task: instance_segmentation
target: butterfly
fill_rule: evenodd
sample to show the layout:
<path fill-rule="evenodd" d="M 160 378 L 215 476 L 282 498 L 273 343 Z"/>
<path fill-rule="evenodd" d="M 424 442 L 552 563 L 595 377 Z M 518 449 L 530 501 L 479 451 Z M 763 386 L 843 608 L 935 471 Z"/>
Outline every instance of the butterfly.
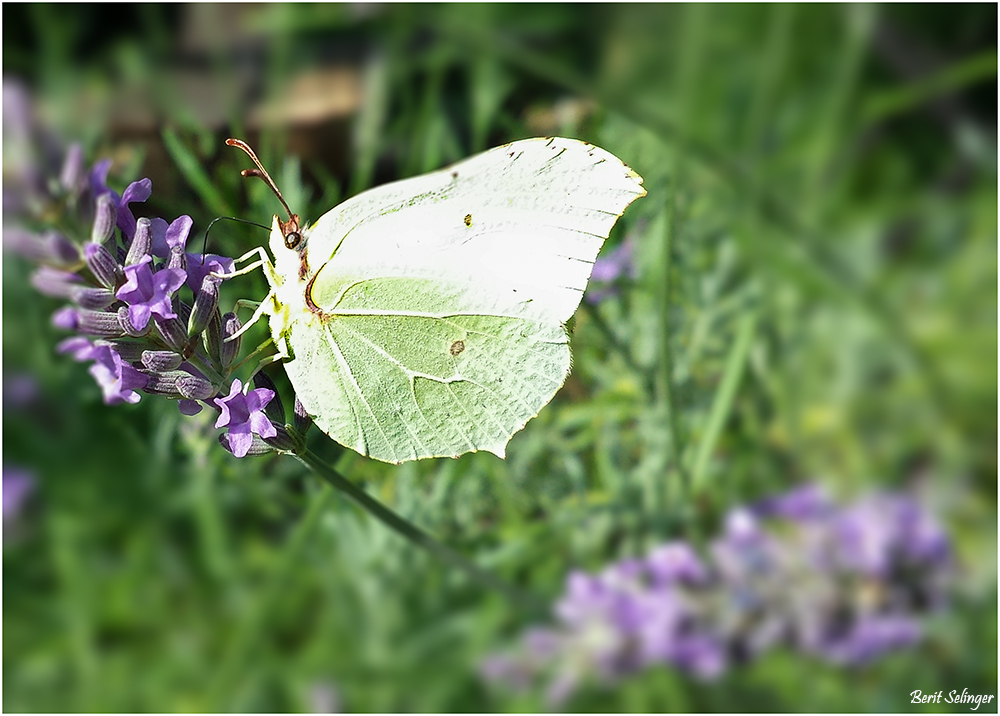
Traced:
<path fill-rule="evenodd" d="M 274 263 L 261 246 L 240 259 L 260 258 L 239 272 L 262 268 L 271 290 L 246 327 L 267 315 L 273 344 L 302 405 L 327 436 L 365 456 L 392 463 L 485 450 L 503 458 L 508 440 L 550 401 L 568 376 L 572 362 L 565 325 L 579 305 L 600 248 L 628 204 L 645 195 L 641 177 L 608 151 L 578 140 L 552 137 L 520 140 L 484 152 L 437 171 L 366 190 L 334 208 L 309 227 L 301 225 L 250 148 L 238 139 L 226 142 L 247 152 L 258 168 L 242 172 L 266 180 L 289 213 L 287 222 L 274 215 L 269 243 Z"/>

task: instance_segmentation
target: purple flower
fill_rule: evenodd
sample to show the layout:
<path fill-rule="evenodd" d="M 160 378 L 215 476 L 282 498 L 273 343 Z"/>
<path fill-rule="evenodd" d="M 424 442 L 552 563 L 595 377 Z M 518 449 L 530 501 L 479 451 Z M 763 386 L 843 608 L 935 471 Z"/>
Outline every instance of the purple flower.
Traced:
<path fill-rule="evenodd" d="M 232 258 L 225 257 L 213 254 L 189 254 L 187 256 L 187 285 L 195 292 L 199 291 L 205 277 L 211 274 L 228 274 L 234 270 L 235 262 Z"/>
<path fill-rule="evenodd" d="M 244 395 L 240 379 L 234 379 L 228 396 L 214 399 L 215 404 L 221 409 L 221 414 L 215 425 L 216 428 L 228 427 L 228 438 L 229 446 L 236 457 L 244 457 L 249 451 L 253 441 L 252 434 L 256 434 L 264 438 L 274 437 L 278 432 L 262 410 L 274 397 L 274 392 L 264 388 L 253 389 Z"/>
<path fill-rule="evenodd" d="M 777 517 L 799 521 L 806 521 L 829 515 L 835 507 L 826 491 L 820 486 L 816 484 L 806 484 L 787 493 L 763 500 L 756 505 L 753 510 L 755 514 L 761 517 Z"/>
<path fill-rule="evenodd" d="M 889 651 L 913 645 L 920 639 L 922 632 L 919 622 L 910 615 L 887 614 L 862 617 L 853 623 L 849 629 L 832 635 L 822 640 L 815 650 L 820 655 L 833 663 L 856 665 L 867 663 Z"/>
<path fill-rule="evenodd" d="M 93 167 L 89 174 L 89 178 L 92 195 L 95 199 L 103 194 L 109 194 L 115 199 L 116 215 L 116 224 L 128 241 L 133 238 L 136 228 L 136 219 L 128 205 L 133 202 L 145 202 L 151 194 L 151 180 L 146 178 L 131 183 L 120 197 L 116 192 L 108 187 L 106 181 L 112 162 L 111 160 L 102 160 Z"/>
<path fill-rule="evenodd" d="M 188 236 L 193 223 L 191 217 L 183 214 L 168 225 L 166 221 L 158 218 L 152 220 L 152 240 L 151 253 L 155 256 L 165 259 L 169 256 L 171 249 L 178 247 L 184 249 Z"/>
<path fill-rule="evenodd" d="M 165 268 L 154 273 L 151 267 L 153 259 L 149 256 L 144 256 L 139 263 L 124 267 L 127 282 L 118 290 L 116 297 L 128 304 L 129 322 L 140 331 L 146 327 L 152 314 L 162 319 L 176 318 L 170 302 L 171 296 L 185 281 L 184 270 Z"/>
<path fill-rule="evenodd" d="M 655 549 L 645 560 L 655 585 L 667 585 L 675 582 L 702 583 L 708 579 L 708 571 L 692 547 L 686 543 L 678 541 L 665 544 Z"/>
<path fill-rule="evenodd" d="M 140 395 L 135 391 L 146 386 L 148 380 L 145 375 L 123 361 L 120 355 L 109 345 L 95 345 L 89 357 L 96 362 L 88 370 L 101 387 L 105 404 L 134 403 L 140 402 Z"/>
<path fill-rule="evenodd" d="M 88 369 L 102 390 L 105 404 L 138 403 L 141 396 L 135 391 L 147 387 L 148 377 L 124 361 L 111 345 L 104 343 L 93 343 L 82 337 L 74 337 L 62 341 L 57 347 L 58 352 L 71 354 L 74 359 L 80 362 L 91 360 L 95 363 Z"/>
<path fill-rule="evenodd" d="M 674 541 L 656 548 L 643 560 L 627 559 L 610 565 L 596 575 L 575 571 L 568 575 L 564 592 L 555 604 L 553 628 L 536 628 L 530 633 L 544 635 L 545 649 L 533 648 L 525 634 L 516 652 L 488 663 L 481 674 L 490 681 L 522 686 L 542 680 L 545 693 L 559 703 L 590 678 L 606 684 L 644 668 L 662 664 L 707 680 L 778 645 L 786 645 L 836 664 L 863 664 L 891 650 L 912 646 L 921 638 L 920 614 L 942 603 L 951 562 L 948 538 L 932 516 L 907 495 L 874 494 L 847 506 L 834 505 L 819 487 L 809 486 L 760 502 L 754 508 L 736 507 L 726 515 L 722 535 L 709 543 L 708 558 L 702 560 L 688 543 Z"/>
<path fill-rule="evenodd" d="M 598 283 L 611 284 L 624 277 L 635 278 L 636 272 L 633 259 L 634 245 L 632 239 L 628 238 L 618 246 L 595 261 L 591 275 L 591 280 Z M 586 294 L 589 303 L 597 303 L 615 293 L 615 288 L 608 286 L 594 288 Z"/>
<path fill-rule="evenodd" d="M 626 275 L 631 278 L 635 277 L 635 269 L 633 263 L 633 245 L 631 240 L 625 240 L 610 252 L 598 258 L 594 265 L 591 276 L 592 280 L 606 282 L 612 282 Z"/>
<path fill-rule="evenodd" d="M 153 236 L 151 252 L 155 257 L 166 258 L 174 251 L 184 251 L 193 222 L 189 216 L 182 215 L 169 224 L 161 219 L 152 219 L 152 232 Z M 195 294 L 201 289 L 203 278 L 212 273 L 231 273 L 236 265 L 233 259 L 213 254 L 188 253 L 186 255 L 187 274 L 186 284 Z"/>
<path fill-rule="evenodd" d="M 3 520 L 5 524 L 14 519 L 19 515 L 35 486 L 34 477 L 26 470 L 11 466 L 3 465 L 2 472 Z"/>
<path fill-rule="evenodd" d="M 4 411 L 22 409 L 35 403 L 39 396 L 40 390 L 38 382 L 33 375 L 23 372 L 7 374 L 3 375 L 3 390 L 2 399 Z"/>

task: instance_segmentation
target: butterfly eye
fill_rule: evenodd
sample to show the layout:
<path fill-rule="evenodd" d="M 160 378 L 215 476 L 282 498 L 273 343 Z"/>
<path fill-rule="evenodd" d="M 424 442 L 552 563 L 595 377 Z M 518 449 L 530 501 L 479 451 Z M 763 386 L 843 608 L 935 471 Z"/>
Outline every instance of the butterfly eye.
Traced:
<path fill-rule="evenodd" d="M 300 233 L 296 231 L 288 232 L 284 237 L 284 243 L 286 247 L 291 250 L 297 249 L 302 242 L 302 238 Z"/>

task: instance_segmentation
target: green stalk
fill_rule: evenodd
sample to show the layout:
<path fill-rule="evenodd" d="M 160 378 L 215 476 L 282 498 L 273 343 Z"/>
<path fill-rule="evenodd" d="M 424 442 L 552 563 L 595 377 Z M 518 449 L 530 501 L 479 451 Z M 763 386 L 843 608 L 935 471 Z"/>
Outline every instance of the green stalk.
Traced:
<path fill-rule="evenodd" d="M 670 325 L 672 256 L 676 225 L 677 168 L 680 162 L 675 162 L 675 169 L 668 188 L 666 227 L 664 233 L 662 244 L 662 285 L 660 332 L 661 373 L 659 384 L 662 402 L 665 407 L 672 454 L 679 474 L 682 493 L 685 497 L 690 495 L 691 479 L 682 459 L 684 448 L 682 444 L 677 411 L 675 402 L 676 394 L 673 377 L 674 365 Z"/>
<path fill-rule="evenodd" d="M 539 599 L 514 587 L 443 544 L 371 496 L 328 465 L 306 448 L 296 455 L 300 460 L 331 486 L 343 493 L 381 522 L 414 544 L 427 550 L 445 563 L 462 571 L 474 581 L 490 589 L 498 591 L 513 603 L 528 611 L 542 612 L 546 607 Z"/>
<path fill-rule="evenodd" d="M 705 430 L 698 447 L 692 472 L 692 488 L 699 492 L 702 488 L 708 464 L 725 424 L 731 413 L 736 393 L 752 343 L 757 316 L 756 310 L 750 310 L 741 318 L 734 343 L 729 353 L 721 382 L 714 396 Z"/>

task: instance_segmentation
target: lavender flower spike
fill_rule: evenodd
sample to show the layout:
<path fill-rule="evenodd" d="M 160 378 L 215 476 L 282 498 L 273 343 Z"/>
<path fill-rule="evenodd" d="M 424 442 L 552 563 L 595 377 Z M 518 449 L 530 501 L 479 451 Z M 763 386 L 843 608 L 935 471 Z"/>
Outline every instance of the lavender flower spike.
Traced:
<path fill-rule="evenodd" d="M 222 411 L 215 428 L 228 427 L 228 438 L 229 446 L 236 457 L 244 457 L 249 451 L 253 442 L 252 433 L 265 438 L 277 436 L 277 431 L 263 412 L 264 407 L 274 398 L 274 392 L 268 389 L 258 388 L 243 394 L 240 379 L 233 379 L 230 394 L 224 398 L 216 398 L 214 402 Z"/>
<path fill-rule="evenodd" d="M 117 292 L 117 297 L 129 305 L 129 322 L 139 330 L 143 330 L 153 314 L 161 319 L 176 318 L 170 302 L 171 295 L 185 282 L 185 272 L 179 269 L 162 269 L 154 274 L 151 267 L 152 258 L 147 255 L 138 263 L 124 268 L 127 281 Z"/>

